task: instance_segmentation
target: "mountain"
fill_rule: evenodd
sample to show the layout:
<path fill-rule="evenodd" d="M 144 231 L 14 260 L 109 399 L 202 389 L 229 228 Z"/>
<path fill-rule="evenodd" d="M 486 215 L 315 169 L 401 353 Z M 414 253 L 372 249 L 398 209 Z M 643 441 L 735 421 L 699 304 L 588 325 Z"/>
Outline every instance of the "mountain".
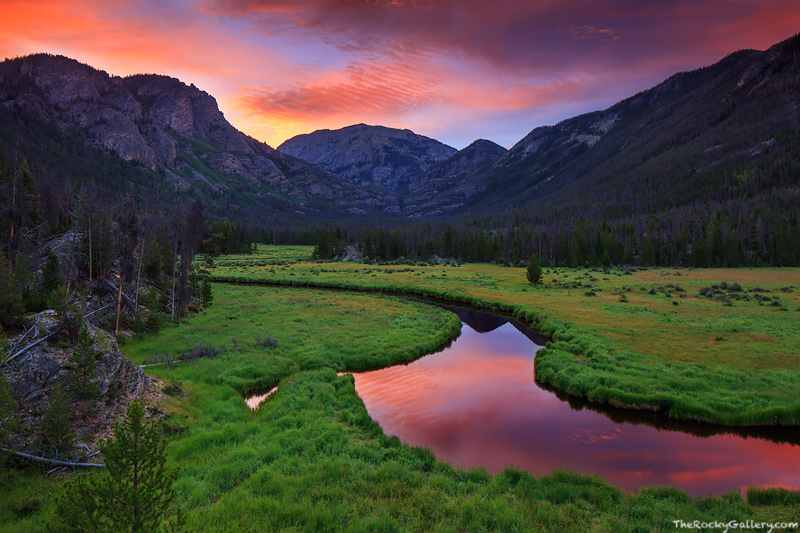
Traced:
<path fill-rule="evenodd" d="M 640 235 L 654 235 L 654 221 L 714 219 L 721 231 L 730 232 L 753 213 L 762 213 L 762 227 L 776 220 L 770 209 L 791 212 L 796 198 L 800 156 L 800 37 L 795 36 L 764 51 L 742 50 L 706 68 L 676 74 L 662 83 L 607 108 L 534 129 L 508 151 L 483 139 L 460 151 L 409 131 L 361 124 L 334 131 L 322 130 L 288 140 L 276 150 L 241 133 L 225 120 L 213 97 L 195 87 L 165 76 L 143 75 L 119 78 L 64 57 L 41 54 L 0 62 L 0 155 L 28 158 L 37 178 L 57 184 L 42 189 L 52 196 L 69 193 L 69 186 L 91 184 L 116 198 L 133 184 L 158 208 L 179 198 L 200 197 L 216 215 L 248 220 L 254 226 L 280 225 L 288 218 L 318 221 L 365 217 L 490 217 L 494 224 L 524 224 L 545 227 L 550 241 L 578 220 L 615 225 L 619 232 L 633 224 Z"/>
<path fill-rule="evenodd" d="M 800 36 L 795 36 L 764 51 L 746 50 L 733 53 L 712 66 L 676 74 L 660 84 L 602 110 L 567 119 L 555 125 L 536 128 L 471 182 L 471 195 L 444 191 L 438 202 L 464 203 L 457 213 L 493 213 L 510 208 L 546 210 L 556 217 L 599 219 L 653 214 L 696 204 L 757 197 L 773 189 L 796 186 L 790 177 L 798 160 L 800 121 Z"/>
<path fill-rule="evenodd" d="M 225 119 L 213 97 L 192 85 L 187 85 L 176 79 L 158 75 L 138 75 L 120 78 L 65 57 L 39 54 L 0 62 L 0 101 L 2 105 L 3 143 L 10 154 L 12 146 L 19 146 L 24 156 L 37 154 L 37 144 L 77 143 L 84 148 L 62 151 L 67 159 L 57 163 L 62 169 L 86 166 L 86 162 L 78 161 L 89 148 L 100 148 L 119 157 L 131 165 L 117 164 L 125 169 L 123 180 L 148 185 L 153 196 L 185 193 L 205 199 L 211 211 L 227 215 L 256 216 L 267 208 L 290 214 L 318 216 L 377 213 L 392 204 L 385 194 L 356 186 L 348 180 L 280 152 L 238 131 Z M 28 157 L 38 165 L 48 157 Z M 40 168 L 40 172 L 51 173 L 53 168 Z"/>
<path fill-rule="evenodd" d="M 346 178 L 363 187 L 373 186 L 391 193 L 403 194 L 411 182 L 416 179 L 430 166 L 455 154 L 456 150 L 440 142 L 407 130 L 360 124 L 336 130 L 319 130 L 309 134 L 298 135 L 286 141 L 277 148 L 279 152 L 294 156 Z"/>
<path fill-rule="evenodd" d="M 475 141 L 467 147 L 457 152 L 447 159 L 430 165 L 423 173 L 411 181 L 404 202 L 403 212 L 407 217 L 435 216 L 444 214 L 462 207 L 467 199 L 485 191 L 483 176 L 501 157 L 507 153 L 506 149 L 488 140 L 480 139 Z"/>

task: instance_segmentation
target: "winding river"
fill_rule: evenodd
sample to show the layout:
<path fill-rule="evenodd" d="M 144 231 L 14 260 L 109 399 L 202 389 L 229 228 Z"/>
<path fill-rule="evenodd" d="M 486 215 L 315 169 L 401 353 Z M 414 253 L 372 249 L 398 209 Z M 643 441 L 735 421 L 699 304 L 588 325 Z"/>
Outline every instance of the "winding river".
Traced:
<path fill-rule="evenodd" d="M 448 347 L 409 364 L 355 374 L 355 386 L 369 413 L 389 435 L 395 435 L 408 444 L 430 447 L 439 458 L 461 467 L 483 467 L 494 473 L 511 464 L 540 476 L 559 466 L 587 473 L 596 473 L 622 489 L 633 490 L 649 485 L 669 485 L 679 487 L 694 495 L 718 494 L 755 485 L 800 488 L 800 430 L 791 428 L 739 431 L 700 424 L 674 423 L 654 413 L 599 409 L 579 401 L 563 399 L 537 385 L 533 372 L 533 360 L 542 340 L 513 320 L 465 309 L 446 307 L 463 319 L 462 334 Z"/>

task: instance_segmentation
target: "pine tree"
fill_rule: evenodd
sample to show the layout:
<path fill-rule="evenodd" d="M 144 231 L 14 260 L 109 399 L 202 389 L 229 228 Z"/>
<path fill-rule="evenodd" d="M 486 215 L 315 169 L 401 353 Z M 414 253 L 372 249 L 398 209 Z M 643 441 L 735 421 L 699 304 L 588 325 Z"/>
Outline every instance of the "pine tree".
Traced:
<path fill-rule="evenodd" d="M 212 289 L 211 284 L 205 276 L 202 281 L 201 290 L 201 303 L 204 308 L 209 306 L 213 298 Z"/>
<path fill-rule="evenodd" d="M 542 269 L 540 265 L 539 260 L 536 254 L 532 254 L 529 265 L 527 269 L 526 275 L 528 280 L 531 285 L 538 285 L 542 280 Z"/>
<path fill-rule="evenodd" d="M 65 450 L 70 448 L 75 435 L 70 431 L 71 427 L 69 420 L 69 407 L 66 395 L 63 391 L 60 384 L 56 384 L 49 398 L 48 408 L 45 412 L 42 428 L 42 439 L 45 444 L 52 446 L 57 450 Z"/>
<path fill-rule="evenodd" d="M 166 468 L 166 443 L 154 422 L 144 422 L 144 409 L 138 401 L 129 405 L 124 422 L 115 424 L 114 438 L 103 441 L 99 446 L 106 467 L 104 472 L 86 476 L 80 476 L 68 483 L 63 496 L 58 502 L 58 518 L 69 531 L 117 531 L 140 532 L 177 531 L 182 528 L 183 517 L 179 508 L 174 521 L 165 521 L 165 516 L 170 509 L 174 498 L 173 484 L 176 474 Z"/>
<path fill-rule="evenodd" d="M 98 385 L 95 381 L 97 371 L 96 366 L 96 358 L 93 339 L 89 335 L 87 326 L 84 324 L 79 335 L 76 346 L 71 357 L 71 365 L 70 388 L 76 396 L 82 403 L 82 417 L 85 421 L 87 414 L 87 402 L 96 398 L 99 396 L 99 389 Z"/>
<path fill-rule="evenodd" d="M 16 429 L 17 424 L 15 416 L 17 405 L 12 396 L 10 387 L 4 375 L 0 372 L 0 448 L 6 448 L 6 440 L 9 434 Z M 4 265 L 0 265 L 1 269 Z"/>
<path fill-rule="evenodd" d="M 58 257 L 54 254 L 51 253 L 48 257 L 42 269 L 41 282 L 41 290 L 43 298 L 47 298 L 52 291 L 55 290 L 62 285 L 63 281 L 61 277 Z"/>

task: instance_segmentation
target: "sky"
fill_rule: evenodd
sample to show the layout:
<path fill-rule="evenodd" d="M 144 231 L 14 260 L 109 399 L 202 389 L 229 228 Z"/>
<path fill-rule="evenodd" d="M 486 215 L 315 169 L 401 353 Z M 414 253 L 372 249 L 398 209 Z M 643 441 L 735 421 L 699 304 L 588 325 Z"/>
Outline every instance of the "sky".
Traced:
<path fill-rule="evenodd" d="M 361 123 L 407 128 L 460 149 L 481 137 L 509 148 L 533 129 L 609 105 L 659 83 L 674 73 L 712 64 L 730 53 L 744 48 L 763 49 L 800 32 L 800 5 L 794 0 L 137 0 L 0 0 L 0 57 L 10 58 L 40 52 L 65 55 L 117 76 L 145 73 L 165 74 L 195 85 L 215 97 L 229 122 L 242 131 L 275 147 L 293 135 Z"/>

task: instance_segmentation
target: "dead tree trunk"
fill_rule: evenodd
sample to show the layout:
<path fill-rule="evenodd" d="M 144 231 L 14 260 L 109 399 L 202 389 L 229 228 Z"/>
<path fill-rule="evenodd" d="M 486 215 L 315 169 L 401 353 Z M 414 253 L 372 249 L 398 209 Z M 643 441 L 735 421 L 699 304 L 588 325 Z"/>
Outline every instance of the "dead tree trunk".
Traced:
<path fill-rule="evenodd" d="M 175 295 L 176 273 L 177 249 L 177 234 L 176 236 L 174 246 L 173 260 L 172 279 L 171 309 L 171 321 L 174 321 L 175 309 Z"/>
<path fill-rule="evenodd" d="M 119 334 L 119 327 L 121 310 L 122 294 L 122 277 L 120 274 L 119 281 L 119 285 L 117 305 L 116 324 L 115 334 Z"/>
<path fill-rule="evenodd" d="M 87 213 L 88 221 L 88 230 L 89 252 L 89 295 L 92 295 L 93 276 L 92 255 L 92 236 L 91 217 L 90 213 Z"/>
<path fill-rule="evenodd" d="M 141 271 L 143 255 L 146 237 L 143 235 L 141 245 L 139 261 L 138 262 L 137 276 L 135 288 L 134 303 L 134 318 L 138 317 L 138 302 L 139 286 Z"/>

